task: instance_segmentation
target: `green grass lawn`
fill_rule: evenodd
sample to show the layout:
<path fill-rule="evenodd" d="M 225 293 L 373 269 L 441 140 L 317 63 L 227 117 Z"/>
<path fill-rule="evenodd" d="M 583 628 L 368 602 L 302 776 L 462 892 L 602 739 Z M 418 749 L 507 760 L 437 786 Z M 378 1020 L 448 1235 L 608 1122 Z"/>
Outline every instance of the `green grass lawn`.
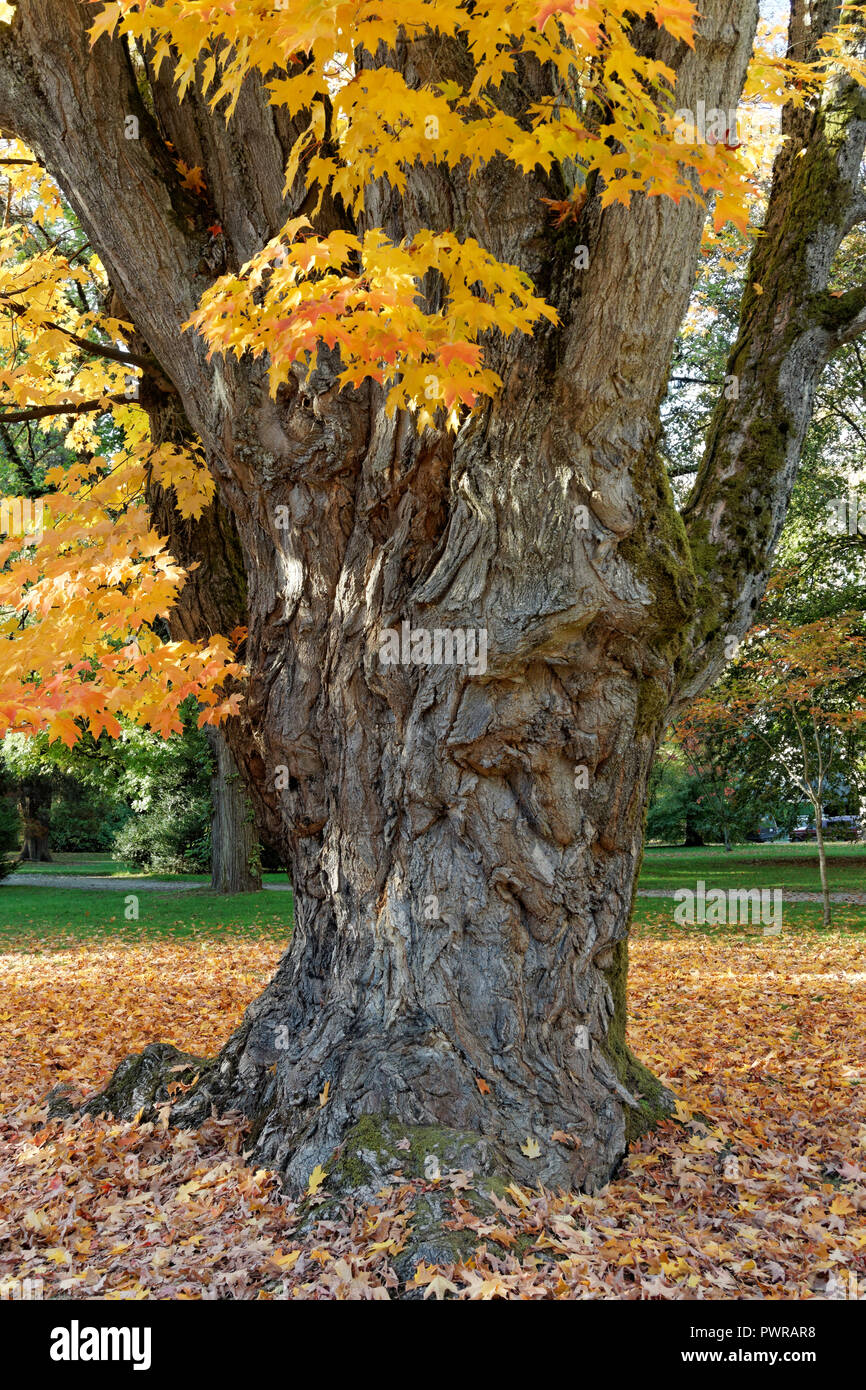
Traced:
<path fill-rule="evenodd" d="M 808 844 L 740 845 L 727 854 L 721 846 L 692 848 L 649 847 L 645 852 L 639 885 L 642 889 L 671 889 L 693 887 L 698 878 L 704 880 L 708 887 L 767 887 L 820 892 L 820 881 L 816 846 Z M 832 843 L 827 846 L 830 891 L 866 891 L 866 846 Z"/>
<path fill-rule="evenodd" d="M 196 889 L 175 896 L 168 890 L 149 892 L 144 889 L 134 894 L 138 901 L 138 920 L 127 920 L 125 914 L 130 894 L 122 891 L 72 889 L 0 884 L 0 950 L 52 948 L 65 944 L 74 945 L 85 939 L 135 941 L 163 938 L 217 937 L 223 932 L 290 936 L 292 920 L 292 894 L 264 893 L 227 896 Z"/>
<path fill-rule="evenodd" d="M 817 852 L 814 844 L 790 844 L 739 845 L 727 854 L 721 846 L 691 848 L 650 846 L 645 852 L 639 887 L 675 890 L 703 879 L 709 887 L 780 887 L 793 890 L 820 891 Z M 51 863 L 15 865 L 15 873 L 24 873 L 36 880 L 43 876 L 136 877 L 145 885 L 148 878 L 206 885 L 208 876 L 165 873 L 147 874 L 137 865 L 98 854 L 59 854 Z M 832 843 L 827 846 L 830 869 L 831 891 L 866 891 L 866 846 Z M 285 871 L 264 873 L 264 883 L 287 884 Z"/>
<path fill-rule="evenodd" d="M 138 942 L 161 939 L 219 938 L 223 934 L 277 935 L 288 940 L 292 922 L 292 895 L 268 893 L 226 896 L 195 888 L 176 896 L 168 891 L 137 891 L 139 920 L 125 920 L 128 893 L 121 891 L 68 889 L 0 884 L 0 951 L 54 949 L 88 941 Z M 637 898 L 635 903 L 634 926 L 664 938 L 682 939 L 696 932 L 710 936 L 763 936 L 762 926 L 683 926 L 674 922 L 672 901 Z M 820 904 L 785 903 L 783 910 L 782 932 L 821 931 Z M 866 906 L 834 905 L 833 930 L 866 932 Z"/>

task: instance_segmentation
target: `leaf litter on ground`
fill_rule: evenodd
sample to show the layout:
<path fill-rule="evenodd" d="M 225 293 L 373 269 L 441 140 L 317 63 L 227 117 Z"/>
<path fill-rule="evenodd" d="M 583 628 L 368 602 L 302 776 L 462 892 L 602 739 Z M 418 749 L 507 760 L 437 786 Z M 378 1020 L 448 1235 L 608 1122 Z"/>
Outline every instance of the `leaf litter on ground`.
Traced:
<path fill-rule="evenodd" d="M 531 1190 L 513 1184 L 483 1217 L 467 1198 L 467 1175 L 445 1172 L 432 1181 L 397 1181 L 370 1202 L 323 1206 L 321 1221 L 298 1230 L 304 1207 L 283 1192 L 277 1175 L 245 1161 L 245 1131 L 238 1117 L 211 1118 L 197 1132 L 174 1129 L 163 1121 L 123 1123 L 109 1117 L 48 1120 L 44 1097 L 60 1081 L 87 1095 L 100 1088 L 123 1057 L 158 1039 L 198 1055 L 214 1054 L 271 975 L 286 943 L 265 935 L 123 946 L 98 943 L 0 954 L 0 1281 L 41 1279 L 45 1297 L 131 1299 L 387 1299 L 404 1290 L 394 1264 L 410 1244 L 415 1204 L 433 1187 L 447 1199 L 452 1230 L 471 1232 L 474 1253 L 451 1265 L 414 1267 L 407 1281 L 419 1297 L 470 1299 L 793 1299 L 828 1296 L 828 1289 L 866 1291 L 866 942 L 850 933 L 666 934 L 662 910 L 637 928 L 631 941 L 630 1045 L 678 1095 L 677 1115 L 634 1147 L 610 1185 L 594 1195 Z M 315 1175 L 313 1203 L 328 1201 L 327 1172 Z M 563 1142 L 560 1132 L 531 1136 L 536 1144 Z"/>

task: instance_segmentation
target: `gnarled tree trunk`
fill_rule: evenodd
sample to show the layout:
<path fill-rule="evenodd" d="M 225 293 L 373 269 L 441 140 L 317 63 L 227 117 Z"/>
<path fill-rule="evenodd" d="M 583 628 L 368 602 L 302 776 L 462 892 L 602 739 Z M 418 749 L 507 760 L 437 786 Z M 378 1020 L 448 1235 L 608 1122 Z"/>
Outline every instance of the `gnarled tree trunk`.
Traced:
<path fill-rule="evenodd" d="M 607 1180 L 632 1136 L 669 1108 L 670 1098 L 625 1046 L 627 929 L 641 851 L 648 772 L 666 718 L 722 667 L 727 636 L 744 633 L 762 592 L 792 485 L 816 379 L 833 346 L 862 327 L 864 296 L 827 297 L 829 265 L 843 235 L 863 213 L 856 182 L 864 136 L 863 96 L 841 81 L 818 107 L 786 116 L 804 156 L 779 160 L 768 222 L 750 274 L 740 338 L 731 361 L 740 394 L 719 406 L 701 475 L 684 517 L 678 515 L 656 446 L 673 342 L 688 302 L 704 217 L 697 204 L 656 199 L 603 209 L 592 193 L 572 230 L 554 232 L 544 202 L 568 194 L 561 176 L 524 175 L 496 160 L 475 180 L 440 167 L 413 170 L 403 198 L 384 186 L 368 191 L 366 221 L 399 239 L 420 227 L 455 227 L 526 270 L 559 311 L 561 324 L 495 350 L 504 391 L 451 438 L 387 416 L 377 388 L 340 389 L 337 362 L 325 355 L 308 381 L 299 370 L 272 400 L 262 362 L 211 361 L 184 324 L 215 275 L 242 262 L 306 204 L 301 178 L 284 198 L 283 169 L 295 132 L 249 80 L 228 131 L 194 89 L 181 106 L 165 77 L 149 73 L 154 115 L 145 107 L 122 45 L 103 36 L 90 51 L 78 0 L 20 0 L 14 26 L 0 38 L 0 122 L 19 133 L 59 178 L 189 425 L 202 438 L 245 558 L 249 682 L 244 712 L 228 733 L 270 840 L 282 847 L 295 890 L 295 935 L 275 977 L 199 1084 L 174 1109 L 190 1122 L 214 1104 L 240 1107 L 255 1120 L 255 1153 L 301 1185 L 365 1114 L 480 1136 L 483 1159 L 528 1181 L 591 1187 Z M 709 0 L 694 52 L 648 25 L 645 43 L 678 72 L 676 106 L 732 108 L 739 97 L 757 14 L 752 0 Z M 451 47 L 421 40 L 405 47 L 406 71 L 440 81 L 456 59 Z M 510 98 L 518 115 L 551 93 L 547 74 L 526 67 Z M 181 185 L 174 158 L 204 169 L 212 205 L 203 208 Z M 469 656 L 426 661 L 437 632 L 470 639 Z M 352 224 L 327 198 L 316 223 L 322 231 Z M 142 139 L 125 142 L 124 116 L 138 114 Z"/>

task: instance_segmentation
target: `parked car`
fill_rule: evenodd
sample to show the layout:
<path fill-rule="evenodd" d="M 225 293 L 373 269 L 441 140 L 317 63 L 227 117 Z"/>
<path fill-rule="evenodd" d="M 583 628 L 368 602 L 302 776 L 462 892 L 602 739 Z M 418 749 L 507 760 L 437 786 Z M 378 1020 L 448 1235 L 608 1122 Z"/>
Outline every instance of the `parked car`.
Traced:
<path fill-rule="evenodd" d="M 773 823 L 762 824 L 758 829 L 745 835 L 745 841 L 755 843 L 765 843 L 775 841 L 784 835 L 784 829 Z"/>
<path fill-rule="evenodd" d="M 791 831 L 790 836 L 791 842 L 801 842 L 816 839 L 816 823 L 813 821 L 809 822 L 799 822 Z"/>
<path fill-rule="evenodd" d="M 854 815 L 843 815 L 839 816 L 825 816 L 822 820 L 823 838 L 834 840 L 855 840 L 860 837 L 861 831 L 859 818 Z M 791 841 L 811 841 L 817 838 L 816 821 L 800 822 L 791 832 Z"/>
<path fill-rule="evenodd" d="M 859 818 L 854 815 L 843 815 L 826 817 L 823 823 L 825 838 L 837 840 L 855 840 L 861 837 L 861 828 Z"/>

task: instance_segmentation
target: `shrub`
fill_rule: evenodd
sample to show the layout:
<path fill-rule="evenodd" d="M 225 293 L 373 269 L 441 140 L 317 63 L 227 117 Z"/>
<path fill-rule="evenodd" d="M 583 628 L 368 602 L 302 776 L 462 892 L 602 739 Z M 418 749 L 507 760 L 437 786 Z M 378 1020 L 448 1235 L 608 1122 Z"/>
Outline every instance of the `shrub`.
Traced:
<path fill-rule="evenodd" d="M 52 804 L 50 823 L 51 846 L 53 850 L 65 852 L 110 851 L 116 837 L 131 813 L 129 807 L 117 797 L 105 796 L 85 788 L 73 788 L 71 794 L 64 794 Z"/>
<path fill-rule="evenodd" d="M 146 810 L 131 815 L 114 839 L 113 852 L 116 858 L 130 861 L 151 872 L 164 873 L 209 872 L 211 851 L 210 828 L 211 810 L 209 797 L 193 791 L 177 788 L 169 791 Z"/>

